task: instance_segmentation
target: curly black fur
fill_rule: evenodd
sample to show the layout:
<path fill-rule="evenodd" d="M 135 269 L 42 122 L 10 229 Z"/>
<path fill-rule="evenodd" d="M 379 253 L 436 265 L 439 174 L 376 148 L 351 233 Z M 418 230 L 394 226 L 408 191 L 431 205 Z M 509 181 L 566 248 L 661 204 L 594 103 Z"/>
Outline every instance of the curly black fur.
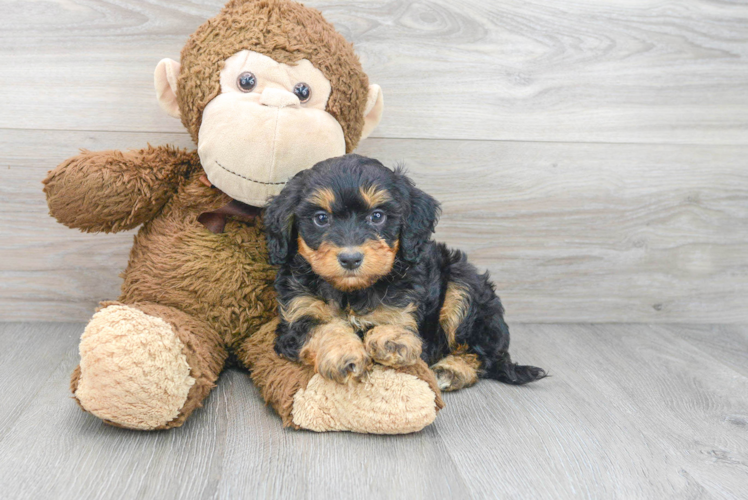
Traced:
<path fill-rule="evenodd" d="M 278 196 L 270 201 L 264 217 L 271 261 L 280 266 L 275 283 L 280 306 L 284 307 L 301 294 L 316 297 L 343 310 L 351 310 L 362 315 L 383 305 L 402 308 L 412 303 L 417 305 L 416 316 L 419 336 L 423 339 L 422 358 L 431 365 L 450 354 L 450 345 L 439 318 L 449 283 L 456 284 L 467 292 L 469 305 L 455 333 L 455 342 L 469 353 L 477 355 L 481 365 L 480 376 L 512 384 L 524 384 L 547 376 L 543 369 L 513 363 L 508 352 L 509 330 L 503 318 L 504 310 L 487 273 L 481 275 L 461 251 L 448 249 L 444 244 L 430 241 L 441 210 L 436 200 L 416 187 L 401 169 L 391 170 L 376 160 L 356 155 L 347 155 L 321 162 L 295 176 Z M 382 238 L 389 246 L 400 245 L 390 273 L 366 288 L 346 292 L 338 289 L 313 272 L 311 265 L 296 250 L 299 235 L 310 248 L 316 249 L 325 241 L 340 247 L 361 244 L 369 239 Z M 282 319 L 277 332 L 276 351 L 285 357 L 297 359 L 310 331 L 320 322 L 308 316 L 289 324 Z M 336 195 L 333 210 L 334 223 L 323 231 L 316 227 L 312 219 L 321 208 L 305 199 L 306 195 L 322 188 L 328 188 Z M 362 201 L 359 187 L 376 185 L 391 194 L 391 198 L 376 207 L 388 216 L 382 227 L 374 227 L 366 219 L 372 209 Z"/>

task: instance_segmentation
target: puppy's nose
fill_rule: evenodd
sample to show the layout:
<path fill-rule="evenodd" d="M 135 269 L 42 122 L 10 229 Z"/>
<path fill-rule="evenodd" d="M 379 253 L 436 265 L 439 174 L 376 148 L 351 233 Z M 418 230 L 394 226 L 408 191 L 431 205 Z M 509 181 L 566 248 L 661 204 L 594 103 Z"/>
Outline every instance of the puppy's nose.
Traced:
<path fill-rule="evenodd" d="M 338 256 L 338 260 L 341 266 L 346 269 L 351 270 L 357 269 L 362 264 L 364 255 L 360 252 L 341 252 Z"/>

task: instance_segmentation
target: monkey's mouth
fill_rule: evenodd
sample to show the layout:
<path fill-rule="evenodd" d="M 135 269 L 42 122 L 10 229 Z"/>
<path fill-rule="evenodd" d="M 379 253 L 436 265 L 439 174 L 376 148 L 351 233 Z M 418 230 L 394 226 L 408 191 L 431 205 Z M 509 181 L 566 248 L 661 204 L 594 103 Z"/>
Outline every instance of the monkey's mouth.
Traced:
<path fill-rule="evenodd" d="M 285 185 L 288 181 L 274 182 L 269 182 L 257 180 L 236 172 L 224 166 L 216 160 L 214 160 L 215 165 L 216 165 L 225 171 L 235 176 L 247 181 L 262 185 L 275 185 L 273 186 L 281 185 Z"/>

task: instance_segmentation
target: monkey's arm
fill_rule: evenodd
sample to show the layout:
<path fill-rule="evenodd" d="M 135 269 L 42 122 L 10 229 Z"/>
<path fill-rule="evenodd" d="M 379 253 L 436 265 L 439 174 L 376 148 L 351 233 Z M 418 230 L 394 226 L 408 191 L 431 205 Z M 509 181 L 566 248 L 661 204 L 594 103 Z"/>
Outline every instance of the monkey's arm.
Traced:
<path fill-rule="evenodd" d="M 78 155 L 67 160 L 51 171 L 43 182 L 51 215 L 66 226 L 88 232 L 116 232 L 131 229 L 153 218 L 168 201 L 191 170 L 199 166 L 199 161 L 194 153 L 167 146 L 150 147 L 124 152 L 111 150 L 98 152 L 83 151 Z"/>

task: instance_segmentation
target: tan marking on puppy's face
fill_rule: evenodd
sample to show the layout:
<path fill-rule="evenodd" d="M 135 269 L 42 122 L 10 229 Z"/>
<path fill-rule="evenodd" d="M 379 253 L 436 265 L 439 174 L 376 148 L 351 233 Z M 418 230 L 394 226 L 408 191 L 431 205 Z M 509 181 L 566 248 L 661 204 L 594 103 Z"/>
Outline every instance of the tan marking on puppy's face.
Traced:
<path fill-rule="evenodd" d="M 309 202 L 320 207 L 329 213 L 333 212 L 332 211 L 332 207 L 335 201 L 335 195 L 333 191 L 329 188 L 320 188 L 310 195 L 307 199 Z"/>
<path fill-rule="evenodd" d="M 439 320 L 441 326 L 445 333 L 451 350 L 454 351 L 456 342 L 456 332 L 459 326 L 464 319 L 469 307 L 469 302 L 470 298 L 468 292 L 464 287 L 453 282 L 449 282 L 447 286 L 444 302 L 440 311 Z"/>
<path fill-rule="evenodd" d="M 335 277 L 341 275 L 344 271 L 337 259 L 338 255 L 342 249 L 336 245 L 326 242 L 321 243 L 319 247 L 315 250 L 308 246 L 300 235 L 297 240 L 299 254 L 309 263 L 316 274 L 326 279 Z"/>
<path fill-rule="evenodd" d="M 436 376 L 438 385 L 441 390 L 446 392 L 458 390 L 475 384 L 478 380 L 478 372 L 480 368 L 480 362 L 477 355 L 473 354 L 461 354 L 457 355 L 449 355 L 444 358 L 431 367 Z"/>
<path fill-rule="evenodd" d="M 321 243 L 316 251 L 307 245 L 300 235 L 297 241 L 299 254 L 311 265 L 313 271 L 341 291 L 351 291 L 366 288 L 372 285 L 391 271 L 400 243 L 396 242 L 391 248 L 384 239 L 370 240 L 359 246 L 342 248 L 328 242 Z M 364 256 L 361 266 L 354 270 L 345 270 L 338 261 L 338 254 L 343 250 L 361 252 Z"/>
<path fill-rule="evenodd" d="M 372 185 L 367 187 L 361 187 L 359 191 L 362 198 L 369 208 L 373 209 L 382 204 L 392 199 L 387 190 L 382 189 L 375 185 Z"/>

